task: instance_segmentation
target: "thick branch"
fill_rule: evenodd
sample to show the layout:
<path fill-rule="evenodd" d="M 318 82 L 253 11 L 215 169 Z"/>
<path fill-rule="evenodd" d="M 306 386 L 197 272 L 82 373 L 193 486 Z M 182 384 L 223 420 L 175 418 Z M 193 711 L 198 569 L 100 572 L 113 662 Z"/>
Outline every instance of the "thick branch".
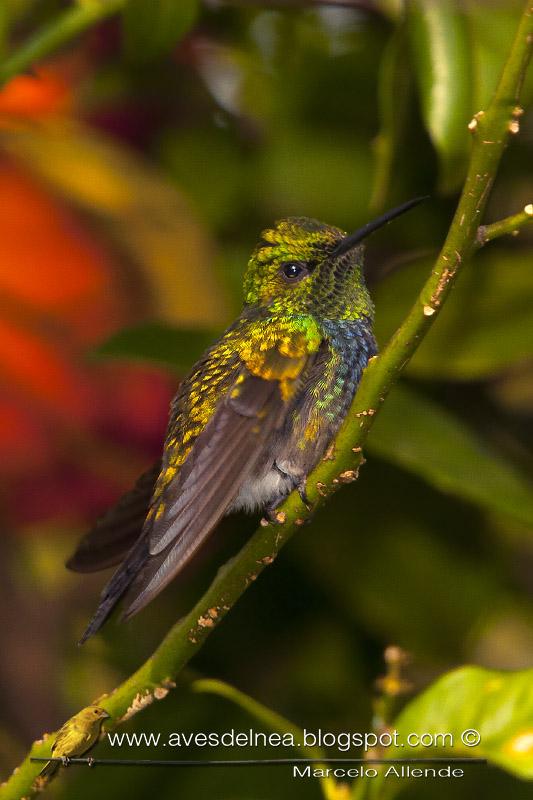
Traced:
<path fill-rule="evenodd" d="M 520 91 L 531 54 L 533 42 L 533 5 L 529 0 L 522 14 L 516 34 L 495 93 L 486 111 L 478 112 L 469 126 L 474 141 L 466 179 L 456 211 L 443 246 L 430 276 L 404 321 L 380 356 L 365 374 L 356 401 L 365 407 L 376 410 L 383 401 L 390 387 L 410 359 L 437 316 L 464 262 L 476 248 L 476 235 L 500 161 L 510 134 L 516 133 L 517 118 L 522 112 L 518 104 Z M 370 427 L 368 420 L 364 427 Z"/>
<path fill-rule="evenodd" d="M 365 371 L 359 390 L 332 450 L 309 477 L 307 494 L 316 507 L 342 484 L 355 480 L 362 460 L 362 447 L 375 416 L 391 387 L 415 351 L 443 305 L 462 265 L 477 246 L 476 234 L 499 163 L 509 135 L 514 129 L 518 96 L 526 69 L 533 40 L 533 9 L 529 0 L 521 18 L 517 33 L 495 94 L 486 112 L 476 115 L 476 124 L 468 126 L 473 129 L 474 143 L 467 178 L 451 227 L 429 278 L 407 316 L 379 357 L 373 359 Z M 309 515 L 296 493 L 283 504 L 279 517 L 281 524 L 261 526 L 237 555 L 220 570 L 210 587 L 188 615 L 176 623 L 148 661 L 108 696 L 97 701 L 113 716 L 112 724 L 116 726 L 156 699 L 162 699 L 174 684 L 176 677 L 247 588 L 276 557 L 280 550 Z M 0 800 L 13 800 L 34 795 L 36 789 L 32 785 L 38 768 L 27 759 L 0 789 Z M 49 736 L 46 741 L 33 744 L 31 756 L 48 755 L 51 740 Z"/>

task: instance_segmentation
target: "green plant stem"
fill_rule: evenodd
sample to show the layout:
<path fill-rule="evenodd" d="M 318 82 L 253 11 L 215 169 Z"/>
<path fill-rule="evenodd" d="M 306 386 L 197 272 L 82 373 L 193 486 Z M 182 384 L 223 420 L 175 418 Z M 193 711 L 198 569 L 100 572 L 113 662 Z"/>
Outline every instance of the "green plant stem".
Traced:
<path fill-rule="evenodd" d="M 286 734 L 290 735 L 295 743 L 296 752 L 301 756 L 317 759 L 324 759 L 326 755 L 322 748 L 304 745 L 304 733 L 300 728 L 290 721 L 229 684 L 219 680 L 202 678 L 192 679 L 190 686 L 193 692 L 204 693 L 210 693 L 227 699 L 244 710 L 263 725 L 282 736 Z M 326 800 L 339 800 L 339 790 L 336 782 L 332 777 L 326 776 L 320 779 L 323 793 Z M 326 769 L 328 763 L 324 762 L 315 766 Z"/>
<path fill-rule="evenodd" d="M 373 358 L 365 371 L 359 390 L 336 439 L 334 447 L 308 478 L 308 494 L 316 508 L 340 486 L 357 479 L 357 471 L 363 460 L 362 447 L 376 414 L 390 389 L 436 318 L 460 269 L 477 247 L 476 234 L 500 160 L 516 117 L 516 108 L 533 41 L 533 8 L 528 0 L 494 97 L 485 112 L 477 116 L 473 132 L 474 142 L 467 176 L 461 197 L 446 239 L 429 278 L 405 319 L 379 357 Z M 240 552 L 219 571 L 211 585 L 189 613 L 174 625 L 150 658 L 109 695 L 97 700 L 112 716 L 110 728 L 116 726 L 155 700 L 162 699 L 174 685 L 176 677 L 236 602 L 267 565 L 271 564 L 283 546 L 311 515 L 294 492 L 282 505 L 279 525 L 261 525 Z M 33 796 L 38 791 L 34 783 L 38 768 L 28 757 L 48 755 L 52 734 L 44 740 L 34 744 L 27 758 L 0 789 L 0 800 L 16 800 Z"/>
<path fill-rule="evenodd" d="M 72 7 L 66 10 L 46 26 L 33 35 L 12 54 L 6 58 L 0 65 L 0 86 L 19 74 L 28 71 L 39 60 L 51 54 L 64 44 L 70 41 L 98 22 L 111 16 L 122 8 L 126 0 L 80 0 Z"/>
<path fill-rule="evenodd" d="M 483 225 L 478 228 L 475 246 L 476 250 L 488 242 L 505 235 L 514 235 L 518 234 L 521 228 L 533 222 L 533 204 L 528 204 L 521 212 L 491 224 L 487 225 Z"/>
<path fill-rule="evenodd" d="M 520 91 L 530 58 L 533 41 L 533 6 L 529 0 L 521 16 L 517 31 L 495 93 L 486 111 L 479 111 L 469 127 L 473 137 L 473 145 L 467 174 L 459 202 L 443 246 L 438 256 L 430 276 L 408 314 L 382 353 L 366 371 L 357 396 L 357 401 L 375 413 L 384 400 L 391 386 L 410 359 L 437 316 L 462 266 L 477 247 L 477 229 L 482 218 L 500 161 L 515 121 Z M 372 420 L 366 419 L 364 427 L 369 428 Z"/>

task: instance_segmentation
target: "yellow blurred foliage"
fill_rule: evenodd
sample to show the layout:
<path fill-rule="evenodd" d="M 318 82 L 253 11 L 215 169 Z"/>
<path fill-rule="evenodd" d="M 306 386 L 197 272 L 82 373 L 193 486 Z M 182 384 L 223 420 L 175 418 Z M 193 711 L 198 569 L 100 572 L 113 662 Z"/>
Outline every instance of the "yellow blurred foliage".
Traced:
<path fill-rule="evenodd" d="M 227 304 L 213 270 L 214 256 L 207 234 L 193 212 L 186 198 L 161 175 L 130 151 L 81 123 L 61 118 L 40 125 L 22 126 L 3 131 L 1 141 L 4 151 L 21 161 L 69 202 L 92 215 L 103 224 L 117 247 L 136 263 L 145 281 L 154 312 L 165 321 L 185 326 L 218 327 L 227 320 Z"/>

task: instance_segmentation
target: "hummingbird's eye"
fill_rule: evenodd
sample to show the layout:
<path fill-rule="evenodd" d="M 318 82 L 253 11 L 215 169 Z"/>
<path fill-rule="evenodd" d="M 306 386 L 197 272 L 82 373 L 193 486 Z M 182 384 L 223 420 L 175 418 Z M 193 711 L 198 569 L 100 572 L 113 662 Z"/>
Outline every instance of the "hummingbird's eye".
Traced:
<path fill-rule="evenodd" d="M 301 262 L 287 262 L 282 265 L 281 271 L 285 279 L 289 282 L 295 282 L 306 276 L 308 272 L 306 265 Z"/>

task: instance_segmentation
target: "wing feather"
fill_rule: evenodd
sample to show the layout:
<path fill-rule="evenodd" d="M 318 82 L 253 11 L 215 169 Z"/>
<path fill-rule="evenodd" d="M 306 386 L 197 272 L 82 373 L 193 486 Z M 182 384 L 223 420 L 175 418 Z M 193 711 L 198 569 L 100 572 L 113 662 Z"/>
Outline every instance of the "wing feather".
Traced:
<path fill-rule="evenodd" d="M 242 349 L 236 351 L 236 362 L 231 358 L 231 380 L 219 385 L 219 398 L 209 421 L 195 435 L 184 451 L 189 420 L 196 412 L 202 375 L 212 364 L 209 353 L 188 380 L 183 383 L 173 404 L 165 458 L 140 536 L 102 593 L 100 604 L 81 641 L 99 629 L 125 592 L 129 601 L 125 616 L 132 616 L 154 598 L 183 568 L 228 510 L 243 484 L 266 453 L 273 432 L 282 426 L 289 406 L 289 400 L 316 354 L 319 343 L 316 339 L 308 346 L 307 330 L 300 332 L 281 327 L 278 334 L 270 325 L 255 348 L 247 337 L 242 337 Z M 176 449 L 178 461 L 173 461 L 173 445 Z"/>
<path fill-rule="evenodd" d="M 87 573 L 102 570 L 119 563 L 129 551 L 140 535 L 148 512 L 156 481 L 161 469 L 161 462 L 159 461 L 140 477 L 133 488 L 120 498 L 118 502 L 98 520 L 94 527 L 81 539 L 75 551 L 66 563 L 67 568 L 76 572 Z"/>
<path fill-rule="evenodd" d="M 162 551 L 172 540 L 177 540 L 198 514 L 219 519 L 236 495 L 243 477 L 262 451 L 264 442 L 279 420 L 283 405 L 277 382 L 266 380 L 252 375 L 241 373 L 239 385 L 231 390 L 197 440 L 191 453 L 185 462 L 178 476 L 169 484 L 162 497 L 165 510 L 161 517 L 148 521 L 149 530 L 150 554 L 155 555 Z"/>
<path fill-rule="evenodd" d="M 144 587 L 126 611 L 126 616 L 132 616 L 153 599 L 189 561 L 225 513 L 237 494 L 244 479 L 264 452 L 265 443 L 279 423 L 284 407 L 277 383 L 250 376 L 245 383 L 241 399 L 250 392 L 254 396 L 252 404 L 246 407 L 245 415 L 234 407 L 231 400 L 222 406 L 195 445 L 192 462 L 183 482 L 178 480 L 179 486 L 172 486 L 172 496 L 165 499 L 167 511 L 159 524 L 155 523 L 149 535 L 151 557 L 163 554 L 164 558 L 158 559 L 151 576 L 143 576 Z M 261 420 L 259 416 L 267 405 L 269 410 Z M 251 416 L 251 410 L 257 402 L 255 416 Z"/>

